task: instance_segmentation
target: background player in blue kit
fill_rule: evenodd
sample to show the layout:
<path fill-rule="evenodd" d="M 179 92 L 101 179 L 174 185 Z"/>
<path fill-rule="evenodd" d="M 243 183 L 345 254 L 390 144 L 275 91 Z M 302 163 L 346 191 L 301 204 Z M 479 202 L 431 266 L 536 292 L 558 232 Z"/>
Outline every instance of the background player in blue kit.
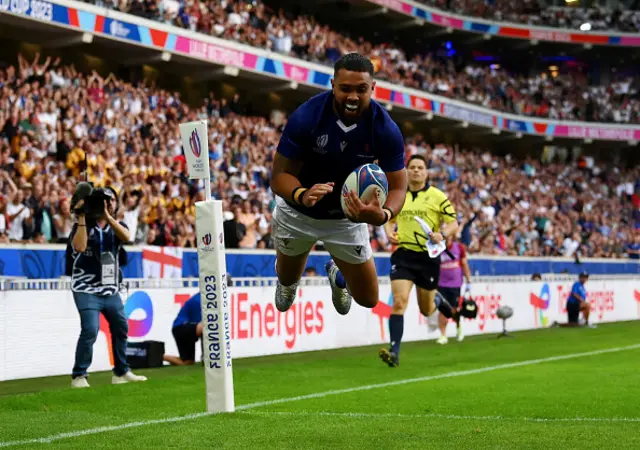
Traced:
<path fill-rule="evenodd" d="M 201 303 L 201 294 L 198 292 L 183 304 L 176 318 L 173 323 L 172 331 L 179 353 L 179 357 L 164 354 L 164 360 L 174 365 L 191 365 L 195 363 L 196 344 L 202 336 L 203 330 Z"/>
<path fill-rule="evenodd" d="M 399 129 L 382 106 L 370 98 L 376 85 L 373 79 L 374 68 L 370 60 L 356 53 L 344 56 L 335 63 L 331 91 L 313 97 L 298 108 L 290 117 L 281 137 L 274 159 L 270 186 L 277 197 L 273 225 L 273 235 L 277 253 L 276 270 L 278 277 L 275 302 L 279 311 L 287 311 L 295 300 L 298 283 L 304 270 L 309 252 L 317 241 L 321 240 L 333 259 L 327 263 L 326 268 L 331 286 L 333 304 L 341 315 L 349 312 L 352 296 L 362 307 L 373 308 L 378 302 L 378 280 L 370 245 L 367 223 L 379 226 L 384 224 L 401 211 L 407 188 L 407 180 L 404 162 L 404 139 Z M 386 203 L 381 206 L 376 198 L 365 204 L 352 192 L 346 200 L 349 218 L 346 218 L 340 203 L 341 188 L 348 175 L 358 166 L 376 161 L 388 178 L 389 191 Z"/>
<path fill-rule="evenodd" d="M 590 305 L 586 300 L 587 296 L 586 290 L 584 286 L 587 281 L 589 276 L 587 272 L 581 272 L 579 276 L 579 280 L 573 284 L 571 292 L 567 299 L 566 307 L 568 316 L 568 323 L 559 325 L 562 327 L 575 327 L 580 326 L 579 319 L 580 312 L 582 312 L 585 321 L 585 325 L 595 329 L 595 325 L 589 325 Z"/>

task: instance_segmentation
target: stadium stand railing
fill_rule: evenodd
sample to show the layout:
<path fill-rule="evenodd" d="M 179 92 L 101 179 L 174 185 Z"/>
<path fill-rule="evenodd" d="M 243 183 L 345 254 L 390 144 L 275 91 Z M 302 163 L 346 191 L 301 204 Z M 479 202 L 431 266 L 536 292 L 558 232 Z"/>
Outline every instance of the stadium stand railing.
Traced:
<path fill-rule="evenodd" d="M 67 277 L 56 279 L 29 279 L 21 277 L 0 277 L 0 291 L 30 291 L 56 290 L 71 291 L 71 280 Z M 198 278 L 179 278 L 175 279 L 126 279 L 121 285 L 122 291 L 128 291 L 148 289 L 171 289 L 196 288 L 199 284 Z M 277 283 L 277 277 L 234 277 L 228 287 L 275 287 Z M 520 275 L 516 276 L 471 276 L 471 283 L 525 283 L 530 282 L 534 283 L 529 275 Z M 634 280 L 638 277 L 632 274 L 619 274 L 615 275 L 596 275 L 590 276 L 590 281 L 611 281 Z M 541 282 L 576 282 L 576 276 L 569 274 L 541 274 Z M 300 282 L 300 286 L 328 286 L 330 281 L 325 277 L 303 277 Z M 378 280 L 380 285 L 390 285 L 390 278 L 386 276 L 380 276 Z"/>

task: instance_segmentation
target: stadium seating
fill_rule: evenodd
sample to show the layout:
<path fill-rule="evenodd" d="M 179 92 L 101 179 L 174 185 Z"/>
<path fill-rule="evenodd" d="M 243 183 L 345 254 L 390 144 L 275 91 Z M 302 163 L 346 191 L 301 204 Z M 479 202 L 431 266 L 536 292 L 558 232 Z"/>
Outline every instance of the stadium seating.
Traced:
<path fill-rule="evenodd" d="M 295 16 L 282 10 L 274 13 L 261 1 L 229 0 L 222 2 L 194 2 L 184 6 L 175 1 L 117 2 L 97 0 L 92 2 L 132 14 L 188 29 L 324 64 L 331 64 L 346 52 L 357 51 L 371 56 L 375 64 L 377 78 L 428 92 L 514 114 L 562 120 L 627 123 L 640 123 L 640 101 L 636 98 L 632 80 L 629 76 L 613 77 L 607 85 L 591 85 L 586 77 L 579 73 L 528 77 L 511 73 L 500 67 L 471 64 L 455 65 L 452 59 L 441 58 L 430 52 L 413 56 L 394 44 L 374 44 L 360 37 L 354 38 L 346 36 L 308 16 Z M 496 8 L 506 8 L 513 2 L 498 2 Z M 451 7 L 460 2 L 438 1 Z M 482 2 L 461 1 L 468 5 Z"/>
<path fill-rule="evenodd" d="M 274 202 L 268 187 L 269 166 L 281 129 L 264 118 L 242 116 L 242 101 L 210 98 L 201 108 L 189 108 L 176 93 L 143 85 L 134 86 L 110 74 L 106 79 L 95 72 L 84 74 L 51 58 L 28 61 L 18 54 L 18 63 L 0 71 L 0 82 L 5 86 L 0 97 L 0 242 L 64 242 L 73 224 L 68 201 L 81 174 L 86 155 L 89 179 L 98 186 L 111 185 L 119 191 L 123 203 L 119 215 L 134 232 L 136 243 L 194 247 L 193 202 L 203 198 L 202 187 L 190 184 L 186 176 L 177 123 L 198 118 L 209 118 L 211 167 L 215 183 L 215 196 L 223 199 L 229 247 L 271 248 L 270 223 Z M 558 147 L 554 163 L 545 165 L 533 160 L 517 161 L 474 149 L 466 150 L 440 144 L 431 146 L 418 135 L 407 139 L 407 154 L 422 153 L 429 159 L 431 182 L 447 191 L 456 207 L 463 227 L 461 237 L 474 253 L 514 255 L 566 255 L 624 257 L 640 226 L 640 169 L 627 170 L 596 164 L 591 158 L 577 157 Z M 371 227 L 372 243 L 377 250 L 391 250 L 382 230 Z"/>
<path fill-rule="evenodd" d="M 627 9 L 621 1 L 618 9 L 612 9 L 600 6 L 589 8 L 567 7 L 546 7 L 544 3 L 538 0 L 532 0 L 520 2 L 505 0 L 486 1 L 482 0 L 415 0 L 420 3 L 440 9 L 496 21 L 502 21 L 561 28 L 578 29 L 584 28 L 585 23 L 589 24 L 588 30 L 613 30 L 630 33 L 636 33 L 640 31 L 640 11 Z"/>

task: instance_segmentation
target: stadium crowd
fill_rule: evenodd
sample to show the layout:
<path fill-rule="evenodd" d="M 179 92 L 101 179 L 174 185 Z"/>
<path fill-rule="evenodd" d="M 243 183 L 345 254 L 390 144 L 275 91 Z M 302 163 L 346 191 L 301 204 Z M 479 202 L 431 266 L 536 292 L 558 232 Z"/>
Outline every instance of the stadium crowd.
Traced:
<path fill-rule="evenodd" d="M 534 25 L 571 29 L 578 30 L 585 24 L 589 24 L 588 30 L 613 30 L 621 32 L 636 33 L 640 31 L 640 11 L 626 8 L 622 5 L 615 9 L 596 6 L 588 8 L 568 7 L 548 7 L 544 1 L 534 0 L 513 1 L 509 0 L 415 0 L 421 3 L 440 9 L 446 10 L 460 14 L 498 21 L 504 21 Z"/>
<path fill-rule="evenodd" d="M 228 248 L 272 248 L 270 226 L 274 200 L 268 187 L 269 167 L 283 125 L 260 117 L 242 116 L 243 104 L 237 95 L 230 101 L 209 96 L 199 108 L 191 108 L 181 101 L 180 94 L 142 84 L 135 86 L 111 75 L 105 79 L 96 72 L 85 74 L 50 58 L 30 62 L 19 55 L 18 66 L 5 65 L 0 75 L 0 242 L 66 242 L 74 220 L 69 203 L 77 182 L 81 181 L 86 157 L 87 178 L 97 186 L 113 186 L 122 200 L 118 216 L 128 225 L 136 244 L 194 247 L 194 202 L 204 198 L 203 187 L 189 182 L 177 124 L 186 120 L 209 119 L 211 167 L 215 196 L 224 202 L 226 239 Z M 420 152 L 429 160 L 430 182 L 446 191 L 458 210 L 462 239 L 473 253 L 516 255 L 574 255 L 611 257 L 640 256 L 640 168 L 630 171 L 596 165 L 590 158 L 544 165 L 534 160 L 521 162 L 479 151 L 441 145 L 429 146 L 419 135 L 407 139 L 407 156 Z M 391 250 L 382 228 L 371 227 L 372 245 L 379 251 Z"/>
<path fill-rule="evenodd" d="M 399 47 L 389 44 L 374 44 L 361 37 L 352 38 L 338 32 L 308 16 L 293 16 L 282 11 L 273 11 L 259 0 L 192 1 L 183 3 L 173 0 L 120 1 L 112 0 L 90 0 L 95 3 L 143 17 L 225 39 L 232 40 L 319 63 L 332 65 L 343 54 L 355 51 L 371 56 L 376 69 L 376 78 L 446 97 L 453 98 L 514 114 L 564 120 L 628 123 L 640 123 L 640 100 L 631 77 L 614 77 L 609 85 L 592 84 L 583 73 L 544 73 L 533 76 L 511 73 L 503 68 L 458 62 L 432 53 L 411 55 Z"/>
<path fill-rule="evenodd" d="M 640 170 L 625 172 L 613 167 L 600 167 L 589 157 L 568 158 L 567 149 L 556 148 L 557 153 L 549 164 L 543 164 L 530 158 L 523 162 L 496 156 L 486 151 L 464 151 L 444 145 L 429 146 L 421 142 L 419 138 L 410 138 L 408 142 L 408 154 L 422 153 L 430 159 L 430 182 L 446 192 L 458 211 L 462 241 L 469 246 L 470 252 L 496 255 L 621 257 L 633 243 L 640 244 Z"/>
<path fill-rule="evenodd" d="M 193 185 L 187 178 L 178 125 L 185 120 L 209 119 L 209 147 L 215 196 L 224 201 L 226 241 L 229 248 L 271 248 L 270 226 L 274 200 L 268 186 L 269 166 L 283 126 L 261 117 L 244 117 L 242 103 L 237 95 L 230 101 L 209 96 L 200 108 L 191 108 L 181 101 L 179 93 L 125 82 L 111 74 L 105 79 L 97 73 L 84 74 L 51 58 L 29 62 L 19 55 L 18 66 L 7 66 L 0 75 L 0 242 L 65 242 L 74 220 L 68 204 L 77 182 L 81 180 L 86 157 L 87 177 L 97 186 L 113 186 L 122 200 L 118 217 L 128 225 L 136 243 L 165 246 L 194 247 L 194 202 L 204 198 L 203 186 Z M 544 165 L 532 160 L 521 162 L 483 152 L 442 145 L 430 146 L 418 135 L 407 139 L 407 156 L 418 152 L 429 159 L 430 182 L 446 191 L 457 208 L 462 229 L 461 238 L 473 253 L 516 255 L 573 255 L 613 257 L 633 253 L 640 243 L 640 168 L 630 171 L 601 167 L 586 157 L 574 163 Z M 371 227 L 372 243 L 377 250 L 391 250 L 382 228 Z"/>

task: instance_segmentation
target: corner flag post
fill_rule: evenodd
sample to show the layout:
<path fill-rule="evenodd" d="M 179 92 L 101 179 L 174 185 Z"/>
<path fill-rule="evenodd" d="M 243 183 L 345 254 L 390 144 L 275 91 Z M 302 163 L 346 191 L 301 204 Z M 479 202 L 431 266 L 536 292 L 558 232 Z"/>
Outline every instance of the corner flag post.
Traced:
<path fill-rule="evenodd" d="M 227 276 L 224 245 L 222 201 L 211 198 L 207 121 L 201 120 L 179 124 L 182 146 L 186 157 L 190 179 L 204 180 L 205 190 L 205 200 L 195 203 L 197 244 L 199 275 L 199 287 L 201 296 L 203 327 L 203 337 L 204 349 L 203 358 L 205 369 L 207 412 L 231 412 L 235 411 L 231 348 L 230 297 L 227 292 Z"/>

